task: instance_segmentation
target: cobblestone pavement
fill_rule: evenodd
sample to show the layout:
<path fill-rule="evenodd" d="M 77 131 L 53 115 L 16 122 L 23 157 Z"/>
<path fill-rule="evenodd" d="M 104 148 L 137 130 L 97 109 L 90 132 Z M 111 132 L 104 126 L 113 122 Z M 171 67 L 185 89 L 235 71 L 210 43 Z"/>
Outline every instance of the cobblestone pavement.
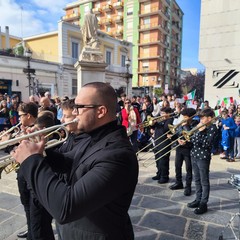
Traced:
<path fill-rule="evenodd" d="M 171 157 L 170 168 L 170 181 L 166 184 L 159 184 L 151 179 L 156 170 L 154 163 L 147 168 L 143 167 L 143 161 L 148 157 L 153 156 L 152 153 L 141 153 L 139 163 L 140 169 L 139 180 L 129 212 L 134 226 L 135 239 L 140 240 L 180 240 L 184 239 L 197 240 L 208 240 L 219 239 L 220 234 L 224 229 L 223 239 L 230 238 L 235 239 L 230 228 L 225 227 L 233 215 L 239 211 L 239 191 L 240 187 L 231 185 L 228 182 L 233 174 L 240 174 L 240 161 L 229 163 L 219 158 L 219 156 L 213 156 L 211 164 L 210 178 L 211 184 L 210 198 L 208 206 L 210 211 L 202 215 L 195 215 L 192 209 L 187 208 L 187 203 L 195 200 L 195 188 L 193 183 L 193 193 L 190 197 L 183 196 L 183 190 L 177 190 L 173 191 L 168 188 L 174 181 L 174 152 Z M 16 172 L 8 174 L 3 173 L 0 182 L 0 240 L 17 240 L 16 234 L 21 231 L 26 229 L 26 223 L 23 208 L 20 202 L 19 197 L 16 180 Z M 238 217 L 234 219 L 233 226 L 238 236 Z M 184 178 L 185 172 L 183 166 Z"/>

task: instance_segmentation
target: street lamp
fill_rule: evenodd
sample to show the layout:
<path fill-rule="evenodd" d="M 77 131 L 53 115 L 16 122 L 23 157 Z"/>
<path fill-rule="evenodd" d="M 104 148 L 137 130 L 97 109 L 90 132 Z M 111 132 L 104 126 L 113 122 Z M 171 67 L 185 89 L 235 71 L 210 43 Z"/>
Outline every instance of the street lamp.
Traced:
<path fill-rule="evenodd" d="M 27 49 L 25 53 L 25 55 L 27 59 L 27 68 L 24 68 L 23 71 L 27 76 L 28 81 L 29 95 L 29 96 L 31 95 L 32 83 L 32 77 L 33 79 L 32 75 L 35 74 L 35 69 L 32 69 L 30 66 L 30 62 L 32 55 L 32 51 L 29 49 Z"/>
<path fill-rule="evenodd" d="M 127 71 L 125 76 L 126 78 L 126 85 L 127 83 L 126 87 L 127 85 L 126 92 L 127 97 L 128 95 L 128 90 L 129 82 L 133 75 L 129 73 L 129 68 L 131 64 L 131 61 L 128 56 L 127 56 L 125 60 L 125 64 L 126 68 Z"/>

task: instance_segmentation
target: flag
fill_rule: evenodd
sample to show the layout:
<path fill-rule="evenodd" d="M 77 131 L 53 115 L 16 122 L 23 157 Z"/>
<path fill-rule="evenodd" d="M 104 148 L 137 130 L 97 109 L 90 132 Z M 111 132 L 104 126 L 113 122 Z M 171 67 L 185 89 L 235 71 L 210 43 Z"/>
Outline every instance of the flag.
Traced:
<path fill-rule="evenodd" d="M 214 110 L 214 112 L 216 117 L 220 115 L 221 113 L 221 109 L 216 109 L 218 110 Z"/>
<path fill-rule="evenodd" d="M 191 92 L 186 95 L 183 96 L 183 98 L 186 102 L 186 100 L 190 100 L 194 99 L 196 90 L 195 90 Z"/>

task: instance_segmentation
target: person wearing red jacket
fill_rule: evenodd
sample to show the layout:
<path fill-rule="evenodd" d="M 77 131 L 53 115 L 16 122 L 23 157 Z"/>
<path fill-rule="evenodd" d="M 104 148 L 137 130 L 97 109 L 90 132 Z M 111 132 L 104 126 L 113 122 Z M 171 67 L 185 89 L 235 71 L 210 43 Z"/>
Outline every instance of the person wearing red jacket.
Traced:
<path fill-rule="evenodd" d="M 125 107 L 121 110 L 122 118 L 122 125 L 126 127 L 127 134 L 133 146 L 134 151 L 137 152 L 138 150 L 137 138 L 138 134 L 138 126 L 141 121 L 140 115 L 138 111 L 135 107 L 131 105 L 131 101 L 129 99 L 125 99 L 124 106 Z"/>

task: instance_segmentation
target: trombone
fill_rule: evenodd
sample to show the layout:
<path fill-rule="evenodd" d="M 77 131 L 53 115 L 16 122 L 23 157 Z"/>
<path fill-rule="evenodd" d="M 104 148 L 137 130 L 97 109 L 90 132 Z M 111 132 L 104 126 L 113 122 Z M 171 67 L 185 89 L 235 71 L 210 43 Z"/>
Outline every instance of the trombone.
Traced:
<path fill-rule="evenodd" d="M 146 127 L 153 126 L 155 122 L 158 122 L 159 123 L 170 118 L 172 118 L 176 116 L 177 114 L 178 113 L 174 112 L 169 114 L 168 115 L 167 119 L 166 116 L 160 116 L 154 117 L 148 116 L 146 121 L 143 122 L 137 125 L 138 126 L 141 128 L 142 127 Z"/>
<path fill-rule="evenodd" d="M 169 114 L 170 115 L 166 118 L 164 120 L 163 118 L 167 116 L 161 116 L 154 118 L 156 119 L 152 118 L 149 120 L 153 120 L 153 121 L 157 119 L 155 118 L 162 118 L 162 120 L 158 121 L 158 123 L 159 123 L 165 120 L 166 120 L 174 117 L 178 114 L 176 112 Z M 148 144 L 136 153 L 137 155 L 141 152 L 144 151 L 144 150 L 152 145 L 152 142 Z M 170 130 L 168 131 L 162 135 L 160 136 L 156 139 L 154 140 L 157 141 L 159 140 L 170 132 Z M 156 146 L 154 146 L 155 149 L 155 147 L 159 146 L 159 144 Z M 147 153 L 143 155 L 144 157 Z M 151 127 L 153 125 L 152 123 Z M 148 126 L 150 126 L 149 124 Z"/>
<path fill-rule="evenodd" d="M 217 116 L 213 118 L 208 122 L 204 124 L 197 126 L 196 127 L 189 131 L 182 131 L 182 134 L 186 140 L 186 141 L 190 141 L 190 140 L 194 133 L 204 126 L 207 126 L 211 124 L 216 122 L 221 116 Z"/>
<path fill-rule="evenodd" d="M 182 131 L 182 136 L 181 136 L 175 140 L 170 144 L 172 144 L 177 141 L 181 138 L 184 137 L 186 141 L 188 141 L 189 142 L 194 133 L 204 126 L 210 125 L 211 124 L 217 121 L 220 117 L 221 116 L 217 116 L 213 118 L 213 119 L 206 123 L 195 127 L 192 130 L 188 131 Z M 165 153 L 157 159 L 147 164 L 146 164 L 149 160 L 151 158 L 146 159 L 143 163 L 144 168 L 145 167 L 148 167 L 154 163 L 158 161 L 163 157 L 171 152 L 171 151 L 176 149 L 179 145 L 174 146 L 172 149 Z M 162 149 L 155 154 L 157 154 L 161 152 L 163 150 L 169 146 L 169 144 Z"/>
<path fill-rule="evenodd" d="M 194 115 L 187 119 L 184 119 L 179 123 L 175 125 L 168 124 L 169 131 L 167 132 L 171 132 L 173 135 L 173 136 L 177 134 L 177 128 L 181 126 L 184 123 L 193 119 L 197 114 L 194 114 Z M 150 166 L 151 165 L 155 162 L 159 160 L 164 156 L 170 153 L 171 151 L 176 149 L 179 145 L 178 144 L 172 148 L 167 152 L 165 153 L 160 157 L 158 159 L 147 164 L 146 164 L 151 158 L 152 157 L 147 158 L 143 163 L 143 166 L 146 167 Z M 169 144 L 164 147 L 157 152 L 156 151 L 155 155 L 158 154 L 167 148 L 171 145 L 173 144 L 183 137 L 184 136 L 181 136 L 174 140 Z M 168 140 L 168 138 L 166 139 L 155 146 L 154 148 L 158 147 L 161 144 L 167 140 Z"/>
<path fill-rule="evenodd" d="M 160 137 L 155 140 L 156 141 L 157 141 L 163 137 L 171 132 L 174 136 L 177 132 L 176 133 L 176 129 L 180 126 L 185 122 L 190 120 L 195 116 L 197 115 L 195 113 L 193 116 L 188 119 L 184 119 L 179 123 L 175 125 L 168 124 L 169 131 L 168 131 L 164 134 L 160 136 Z M 164 140 L 156 145 L 155 145 L 153 149 L 154 149 L 160 145 L 161 144 L 168 140 L 168 138 Z M 150 144 L 149 144 L 139 151 L 138 150 L 137 154 L 141 152 L 152 144 L 151 142 Z M 148 153 L 146 153 L 141 157 L 143 157 Z M 171 144 L 175 142 L 175 141 L 171 143 Z M 157 153 L 158 154 L 160 151 L 157 152 Z M 161 149 L 163 150 L 166 148 Z"/>
<path fill-rule="evenodd" d="M 37 137 L 42 134 L 48 134 L 44 136 L 44 139 L 48 139 L 51 135 L 56 134 L 59 136 L 59 139 L 55 139 L 49 140 L 46 142 L 45 149 L 51 148 L 56 146 L 66 141 L 69 135 L 69 133 L 67 129 L 66 130 L 66 125 L 78 122 L 78 119 L 74 119 L 74 120 L 67 123 L 65 123 L 58 125 L 52 126 L 38 131 L 25 135 L 0 143 L 0 149 L 4 148 L 7 146 L 15 145 L 16 144 L 23 140 L 30 139 L 36 137 Z M 16 169 L 19 165 L 19 164 L 15 162 L 14 158 L 9 154 L 0 158 L 0 179 L 3 169 L 7 174 Z M 65 135 L 63 138 L 60 132 L 60 130 L 64 130 L 65 131 Z M 7 166 L 12 165 L 9 167 Z"/>

